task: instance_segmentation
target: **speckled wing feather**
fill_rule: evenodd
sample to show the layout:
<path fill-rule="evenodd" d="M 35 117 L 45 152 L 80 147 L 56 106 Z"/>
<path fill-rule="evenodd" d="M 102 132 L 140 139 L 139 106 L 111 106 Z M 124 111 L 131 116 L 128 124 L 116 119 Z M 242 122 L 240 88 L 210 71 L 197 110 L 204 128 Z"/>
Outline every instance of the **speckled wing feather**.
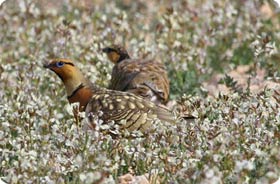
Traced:
<path fill-rule="evenodd" d="M 139 71 L 129 71 L 129 72 L 125 70 L 122 66 L 117 65 L 116 64 L 114 68 L 113 68 L 111 80 L 109 87 L 109 89 L 111 89 L 121 91 L 126 91 L 126 90 L 131 82 L 139 73 Z"/>
<path fill-rule="evenodd" d="M 86 112 L 90 112 L 94 115 L 98 115 L 99 112 L 101 112 L 99 118 L 107 122 L 114 121 L 119 124 L 120 124 L 122 129 L 127 129 L 128 131 L 139 130 L 143 132 L 147 131 L 155 121 L 157 118 L 163 122 L 175 123 L 174 117 L 171 112 L 167 109 L 150 102 L 144 99 L 133 94 L 124 92 L 109 90 L 101 90 L 95 91 L 93 96 L 86 108 Z M 121 120 L 125 120 L 125 124 L 121 125 Z"/>
<path fill-rule="evenodd" d="M 119 63 L 114 66 L 112 74 L 111 83 L 109 87 L 111 89 L 130 92 L 148 99 L 157 103 L 166 103 L 168 99 L 169 93 L 169 82 L 168 78 L 167 73 L 163 64 L 152 60 L 137 60 L 127 59 Z"/>

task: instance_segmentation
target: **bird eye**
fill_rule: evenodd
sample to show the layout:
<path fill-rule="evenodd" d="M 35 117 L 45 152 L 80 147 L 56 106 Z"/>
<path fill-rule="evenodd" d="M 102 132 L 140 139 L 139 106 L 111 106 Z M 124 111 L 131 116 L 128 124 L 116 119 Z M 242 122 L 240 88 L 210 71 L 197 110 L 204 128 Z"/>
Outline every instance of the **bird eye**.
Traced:
<path fill-rule="evenodd" d="M 57 68 L 58 67 L 62 67 L 64 64 L 64 62 L 60 62 L 62 61 L 56 63 Z"/>

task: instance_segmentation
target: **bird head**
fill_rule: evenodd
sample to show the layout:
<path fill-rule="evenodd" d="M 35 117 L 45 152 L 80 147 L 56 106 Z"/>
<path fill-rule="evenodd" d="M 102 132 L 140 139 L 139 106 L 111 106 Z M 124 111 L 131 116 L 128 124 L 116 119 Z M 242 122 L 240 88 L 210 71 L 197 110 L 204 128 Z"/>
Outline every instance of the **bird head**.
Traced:
<path fill-rule="evenodd" d="M 62 81 L 66 81 L 72 78 L 75 78 L 76 72 L 76 68 L 73 62 L 70 60 L 69 59 L 57 58 L 52 60 L 47 64 L 44 65 L 44 67 L 49 69 L 56 73 L 61 79 Z"/>
<path fill-rule="evenodd" d="M 130 59 L 130 57 L 128 53 L 125 48 L 119 45 L 111 45 L 113 46 L 103 48 L 102 51 L 107 54 L 108 57 L 110 61 L 114 63 L 115 64 L 121 62 L 121 61 L 126 59 Z"/>
<path fill-rule="evenodd" d="M 56 73 L 60 78 L 63 82 L 66 88 L 68 96 L 69 95 L 81 84 L 87 85 L 87 81 L 84 77 L 81 72 L 75 65 L 72 61 L 68 59 L 59 58 L 51 60 L 48 64 L 43 65 L 45 66 L 44 67 L 49 69 Z"/>

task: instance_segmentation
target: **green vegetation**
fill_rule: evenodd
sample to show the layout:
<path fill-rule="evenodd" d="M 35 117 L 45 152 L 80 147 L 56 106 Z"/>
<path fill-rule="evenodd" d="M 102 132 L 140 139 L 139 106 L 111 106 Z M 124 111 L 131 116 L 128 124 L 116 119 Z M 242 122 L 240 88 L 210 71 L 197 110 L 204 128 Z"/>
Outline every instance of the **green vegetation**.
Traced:
<path fill-rule="evenodd" d="M 114 183 L 120 176 L 130 172 L 136 175 L 150 174 L 156 177 L 162 183 L 272 183 L 280 177 L 280 139 L 280 93 L 273 84 L 279 83 L 280 71 L 280 56 L 278 50 L 280 43 L 280 21 L 279 9 L 273 1 L 232 1 L 228 0 L 174 1 L 159 0 L 153 1 L 110 1 L 68 0 L 62 1 L 8 0 L 0 6 L 0 126 L 0 178 L 8 183 L 97 183 L 101 180 L 105 183 Z M 190 123 L 180 119 L 175 127 L 165 127 L 159 124 L 158 131 L 142 137 L 129 138 L 121 137 L 114 139 L 109 135 L 105 135 L 99 130 L 85 129 L 87 121 L 76 122 L 66 98 L 64 87 L 58 77 L 41 66 L 51 57 L 66 57 L 74 60 L 88 78 L 101 86 L 106 87 L 110 78 L 112 65 L 101 51 L 102 48 L 113 43 L 125 44 L 133 57 L 157 58 L 164 62 L 168 70 L 171 83 L 171 100 L 179 102 L 174 107 L 181 113 L 189 113 L 198 117 L 196 121 Z M 239 68 L 249 67 L 242 75 L 247 77 L 243 86 L 240 81 L 229 74 Z M 228 87 L 228 91 L 219 91 L 218 84 Z M 262 75 L 261 85 L 252 79 Z M 257 93 L 252 89 L 250 85 L 257 86 Z M 217 75 L 223 76 L 216 80 Z"/>

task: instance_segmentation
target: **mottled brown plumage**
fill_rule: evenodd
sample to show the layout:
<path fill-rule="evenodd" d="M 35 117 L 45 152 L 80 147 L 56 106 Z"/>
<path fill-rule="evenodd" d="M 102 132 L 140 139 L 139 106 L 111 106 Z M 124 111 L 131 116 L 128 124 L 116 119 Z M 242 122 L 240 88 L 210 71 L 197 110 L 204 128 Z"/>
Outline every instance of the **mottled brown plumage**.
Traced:
<path fill-rule="evenodd" d="M 109 88 L 114 90 L 130 92 L 143 97 L 152 101 L 158 104 L 166 104 L 168 100 L 169 94 L 169 82 L 168 78 L 167 73 L 163 64 L 157 61 L 150 59 L 131 59 L 126 50 L 122 47 L 118 45 L 113 45 L 112 47 L 108 47 L 103 50 L 107 55 L 111 62 L 113 62 L 115 65 L 113 69 L 110 83 Z"/>
<path fill-rule="evenodd" d="M 67 59 L 54 59 L 48 64 L 44 66 L 50 69 L 56 73 L 62 80 L 66 88 L 68 99 L 70 103 L 79 102 L 81 106 L 80 111 L 85 111 L 90 121 L 93 121 L 93 116 L 97 116 L 106 123 L 112 121 L 119 124 L 122 129 L 127 129 L 128 131 L 139 130 L 143 132 L 149 131 L 149 129 L 154 122 L 158 119 L 164 122 L 174 123 L 174 118 L 171 112 L 167 109 L 144 99 L 131 93 L 109 90 L 99 87 L 86 80 L 79 69 L 75 66 L 73 62 Z"/>

